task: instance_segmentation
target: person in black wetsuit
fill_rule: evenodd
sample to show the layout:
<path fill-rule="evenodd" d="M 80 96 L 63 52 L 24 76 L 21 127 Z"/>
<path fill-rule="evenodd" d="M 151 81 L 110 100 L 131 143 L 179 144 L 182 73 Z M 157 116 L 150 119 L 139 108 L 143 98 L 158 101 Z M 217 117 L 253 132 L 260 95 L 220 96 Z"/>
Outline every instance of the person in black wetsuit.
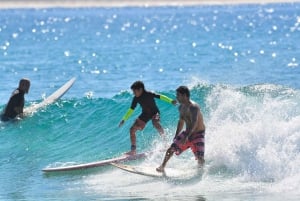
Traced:
<path fill-rule="evenodd" d="M 8 121 L 13 119 L 17 117 L 18 116 L 22 117 L 24 105 L 25 100 L 24 95 L 28 93 L 29 91 L 30 86 L 30 82 L 29 79 L 24 78 L 22 79 L 21 79 L 19 83 L 19 87 L 15 90 L 13 92 L 4 110 L 3 114 L 1 114 L 1 121 Z"/>
<path fill-rule="evenodd" d="M 141 81 L 137 81 L 132 84 L 131 88 L 134 94 L 134 97 L 132 101 L 131 106 L 123 117 L 119 125 L 119 127 L 123 125 L 126 120 L 131 116 L 138 103 L 139 103 L 142 108 L 142 112 L 131 127 L 130 130 L 131 147 L 131 151 L 127 152 L 126 154 L 132 155 L 136 154 L 136 131 L 139 130 L 143 130 L 146 124 L 149 120 L 153 120 L 152 121 L 153 126 L 157 129 L 160 135 L 164 135 L 164 131 L 160 123 L 160 112 L 158 108 L 154 99 L 155 98 L 160 99 L 171 104 L 172 104 L 176 105 L 177 101 L 167 97 L 167 96 L 150 92 L 145 90 L 144 83 Z"/>

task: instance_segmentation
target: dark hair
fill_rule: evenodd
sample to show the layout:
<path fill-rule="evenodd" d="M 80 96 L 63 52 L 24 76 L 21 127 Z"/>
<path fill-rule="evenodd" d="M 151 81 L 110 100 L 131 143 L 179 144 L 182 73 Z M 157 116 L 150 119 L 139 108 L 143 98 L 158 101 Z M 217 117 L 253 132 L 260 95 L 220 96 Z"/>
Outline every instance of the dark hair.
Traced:
<path fill-rule="evenodd" d="M 21 87 L 23 85 L 30 86 L 30 80 L 26 78 L 21 78 L 23 79 L 20 79 L 19 83 L 19 87 Z"/>
<path fill-rule="evenodd" d="M 181 94 L 184 94 L 188 97 L 190 97 L 190 92 L 188 88 L 189 87 L 184 86 L 180 86 L 176 89 L 176 93 L 177 92 Z"/>
<path fill-rule="evenodd" d="M 131 89 L 134 90 L 139 89 L 143 88 L 141 89 L 145 90 L 144 83 L 141 81 L 137 81 L 135 82 L 131 85 Z"/>

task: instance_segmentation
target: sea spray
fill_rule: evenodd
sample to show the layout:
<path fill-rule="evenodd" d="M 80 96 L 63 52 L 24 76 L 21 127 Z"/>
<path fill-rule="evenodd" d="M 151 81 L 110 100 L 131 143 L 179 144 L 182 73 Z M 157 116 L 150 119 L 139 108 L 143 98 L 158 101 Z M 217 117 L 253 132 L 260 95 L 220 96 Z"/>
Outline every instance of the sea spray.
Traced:
<path fill-rule="evenodd" d="M 225 167 L 231 172 L 230 177 L 242 177 L 244 181 L 269 182 L 279 182 L 292 175 L 298 175 L 300 171 L 296 168 L 300 163 L 299 157 L 300 135 L 299 133 L 300 127 L 299 99 L 300 101 L 299 91 L 287 89 L 281 86 L 265 85 L 258 85 L 245 88 L 236 88 L 225 86 L 216 86 L 209 95 L 206 102 L 207 106 L 210 110 L 209 115 L 210 117 L 207 122 L 207 150 L 206 155 L 212 162 L 212 166 Z"/>

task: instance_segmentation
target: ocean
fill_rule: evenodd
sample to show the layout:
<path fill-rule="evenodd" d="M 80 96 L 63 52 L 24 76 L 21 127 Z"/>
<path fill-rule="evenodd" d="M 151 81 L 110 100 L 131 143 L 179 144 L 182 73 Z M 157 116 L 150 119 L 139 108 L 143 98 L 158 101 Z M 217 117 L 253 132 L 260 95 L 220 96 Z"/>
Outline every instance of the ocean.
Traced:
<path fill-rule="evenodd" d="M 0 200 L 185 200 L 210 201 L 214 200 L 249 201 L 299 200 L 300 192 L 300 56 L 300 3 L 258 5 L 252 4 L 224 6 L 91 8 L 4 9 L 0 10 L 0 111 L 4 108 L 12 91 L 16 88 L 20 78 L 26 77 L 31 80 L 31 88 L 26 97 L 26 106 L 40 102 L 72 77 L 77 79 L 72 88 L 58 101 L 20 121 L 0 124 Z M 40 171 L 44 168 L 91 162 L 118 156 L 130 149 L 129 128 L 142 110 L 137 107 L 130 119 L 119 129 L 118 124 L 130 105 L 133 96 L 129 86 L 136 80 L 143 80 L 148 91 L 153 91 L 175 98 L 175 91 L 178 86 L 185 85 L 191 89 L 191 98 L 200 105 L 206 126 L 206 165 L 202 176 L 191 180 L 176 181 L 136 175 L 108 166 L 81 171 L 46 174 Z M 157 167 L 162 162 L 164 153 L 160 151 L 170 145 L 177 125 L 178 107 L 156 100 L 161 112 L 161 122 L 168 138 L 163 142 L 150 122 L 137 136 L 138 152 L 148 151 L 152 153 L 148 158 L 127 163 Z M 174 156 L 166 166 L 184 170 L 188 172 L 196 168 L 196 162 L 190 150 L 179 156 Z"/>

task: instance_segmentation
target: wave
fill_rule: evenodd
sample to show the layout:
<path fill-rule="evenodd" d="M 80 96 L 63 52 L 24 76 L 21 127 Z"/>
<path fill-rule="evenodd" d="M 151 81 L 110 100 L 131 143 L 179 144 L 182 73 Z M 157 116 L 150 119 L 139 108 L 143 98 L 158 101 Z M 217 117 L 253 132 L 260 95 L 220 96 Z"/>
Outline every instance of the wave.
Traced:
<path fill-rule="evenodd" d="M 285 179 L 299 174 L 297 167 L 300 163 L 300 111 L 299 107 L 300 99 L 300 95 L 299 91 L 276 85 L 264 84 L 237 88 L 225 86 L 214 86 L 210 92 L 206 99 L 206 106 L 208 111 L 206 119 L 207 128 L 206 155 L 212 163 L 211 173 L 216 173 L 224 171 L 232 176 L 241 176 L 245 181 L 266 182 L 281 181 Z"/>
<path fill-rule="evenodd" d="M 222 85 L 212 85 L 201 83 L 196 83 L 191 87 L 191 98 L 199 103 L 204 116 L 206 127 L 206 148 L 207 174 L 205 178 L 221 176 L 226 179 L 237 179 L 241 182 L 250 182 L 276 183 L 277 190 L 284 190 L 284 186 L 288 185 L 297 189 L 299 185 L 300 145 L 300 91 L 277 85 L 266 84 L 237 87 Z M 80 98 L 64 99 L 43 109 L 24 121 L 11 124 L 1 124 L 1 135 L 7 139 L 7 143 L 3 144 L 2 149 L 10 149 L 18 142 L 22 142 L 15 151 L 2 158 L 2 162 L 15 161 L 8 158 L 12 155 L 17 161 L 21 161 L 24 156 L 24 149 L 36 164 L 36 168 L 42 169 L 46 166 L 57 163 L 76 163 L 89 162 L 119 155 L 130 148 L 129 129 L 134 120 L 141 113 L 138 107 L 132 116 L 123 127 L 118 128 L 118 123 L 130 105 L 132 97 L 131 93 L 125 91 L 110 98 L 94 98 L 89 96 Z M 149 123 L 144 130 L 137 134 L 139 151 L 160 149 L 170 144 L 175 131 L 178 117 L 178 112 L 176 107 L 158 100 L 157 102 L 162 114 L 162 124 L 168 136 L 167 142 L 161 141 L 159 136 Z M 192 154 L 188 152 L 177 158 L 169 164 L 179 167 L 183 165 L 182 161 L 189 167 L 195 163 Z M 150 158 L 147 162 L 157 164 L 161 162 L 163 153 Z M 159 92 L 175 98 L 175 90 Z"/>

